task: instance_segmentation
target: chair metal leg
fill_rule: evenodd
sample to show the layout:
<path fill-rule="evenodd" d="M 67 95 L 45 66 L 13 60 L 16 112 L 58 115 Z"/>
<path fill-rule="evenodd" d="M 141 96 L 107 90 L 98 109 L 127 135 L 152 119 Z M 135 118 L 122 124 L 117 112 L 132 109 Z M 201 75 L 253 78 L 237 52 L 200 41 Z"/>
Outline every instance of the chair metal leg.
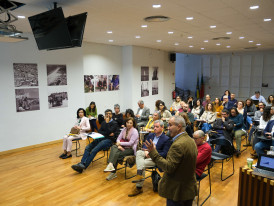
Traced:
<path fill-rule="evenodd" d="M 247 134 L 246 132 L 245 137 L 245 142 L 247 146 L 247 137 L 248 139 Z M 246 149 L 247 151 L 247 147 L 244 147 L 246 148 L 240 151 L 241 153 L 245 151 Z"/>
<path fill-rule="evenodd" d="M 209 177 L 209 186 L 210 186 L 210 192 L 209 195 L 206 197 L 206 199 L 204 200 L 200 206 L 202 206 L 209 198 L 211 196 L 211 177 L 210 177 L 210 170 L 208 170 L 209 172 L 208 172 L 208 177 Z M 198 193 L 198 201 L 199 201 L 199 193 Z M 197 202 L 198 205 L 198 202 Z M 200 183 L 199 183 L 200 184 Z M 200 186 L 200 185 L 199 186 Z M 199 188 L 200 189 L 200 188 Z M 199 190 L 198 191 L 199 191 Z"/>
<path fill-rule="evenodd" d="M 103 150 L 104 154 L 104 155 L 92 161 L 92 163 L 105 157 L 105 150 Z M 108 161 L 108 158 L 107 159 Z"/>
<path fill-rule="evenodd" d="M 222 160 L 222 164 L 221 177 L 222 182 L 223 181 L 227 179 L 233 175 L 234 175 L 234 159 L 232 155 L 233 169 L 233 170 L 232 174 L 231 174 L 224 179 L 223 178 L 223 161 L 225 160 Z"/>

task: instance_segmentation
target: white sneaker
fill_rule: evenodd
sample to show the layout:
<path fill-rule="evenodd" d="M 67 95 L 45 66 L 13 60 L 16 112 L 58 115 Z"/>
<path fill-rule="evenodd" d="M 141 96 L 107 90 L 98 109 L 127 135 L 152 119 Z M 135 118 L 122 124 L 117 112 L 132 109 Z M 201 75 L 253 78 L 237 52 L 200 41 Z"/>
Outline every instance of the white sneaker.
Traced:
<path fill-rule="evenodd" d="M 110 172 L 115 171 L 115 169 L 112 163 L 109 163 L 104 171 L 105 172 Z"/>
<path fill-rule="evenodd" d="M 107 180 L 109 181 L 113 179 L 117 178 L 117 174 L 115 173 L 110 173 L 106 179 Z"/>

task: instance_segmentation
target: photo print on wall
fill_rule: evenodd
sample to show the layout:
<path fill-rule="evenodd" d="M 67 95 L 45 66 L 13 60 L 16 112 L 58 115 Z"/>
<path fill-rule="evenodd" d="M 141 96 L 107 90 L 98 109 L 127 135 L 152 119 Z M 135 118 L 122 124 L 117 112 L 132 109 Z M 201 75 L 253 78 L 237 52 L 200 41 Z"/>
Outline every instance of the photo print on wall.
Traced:
<path fill-rule="evenodd" d="M 108 75 L 108 90 L 111 91 L 115 90 L 119 90 L 119 85 L 120 87 L 119 82 L 119 75 Z"/>
<path fill-rule="evenodd" d="M 149 96 L 149 92 L 148 81 L 144 82 L 141 82 L 141 97 Z"/>
<path fill-rule="evenodd" d="M 152 80 L 158 80 L 158 67 L 153 67 L 153 71 Z"/>
<path fill-rule="evenodd" d="M 152 95 L 154 95 L 158 94 L 158 81 L 153 81 L 152 84 Z"/>
<path fill-rule="evenodd" d="M 19 112 L 24 112 L 29 111 L 40 110 L 39 93 L 39 89 L 37 88 L 26 88 L 24 89 L 15 89 L 16 105 L 16 111 Z"/>
<path fill-rule="evenodd" d="M 47 65 L 47 80 L 48 86 L 66 85 L 67 85 L 67 76 L 66 65 Z"/>
<path fill-rule="evenodd" d="M 141 69 L 141 81 L 149 81 L 149 67 L 145 66 L 142 66 Z"/>
<path fill-rule="evenodd" d="M 107 91 L 107 75 L 94 75 L 94 82 L 95 88 L 95 92 Z"/>
<path fill-rule="evenodd" d="M 93 93 L 94 91 L 94 76 L 92 75 L 84 75 L 84 92 L 87 93 Z"/>
<path fill-rule="evenodd" d="M 59 87 L 48 87 L 48 105 L 49 109 L 59 108 L 68 107 L 68 98 L 67 87 L 65 86 L 61 86 Z"/>
<path fill-rule="evenodd" d="M 15 87 L 25 87 L 38 86 L 38 73 L 37 64 L 29 63 L 13 63 L 14 75 L 14 81 Z"/>

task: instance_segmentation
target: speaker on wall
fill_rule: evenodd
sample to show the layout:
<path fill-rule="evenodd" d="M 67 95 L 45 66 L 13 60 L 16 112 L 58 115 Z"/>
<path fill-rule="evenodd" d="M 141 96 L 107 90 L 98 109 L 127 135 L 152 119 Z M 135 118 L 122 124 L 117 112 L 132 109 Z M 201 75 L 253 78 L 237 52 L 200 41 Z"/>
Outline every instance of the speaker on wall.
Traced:
<path fill-rule="evenodd" d="M 174 63 L 176 60 L 176 53 L 170 53 L 170 61 Z"/>

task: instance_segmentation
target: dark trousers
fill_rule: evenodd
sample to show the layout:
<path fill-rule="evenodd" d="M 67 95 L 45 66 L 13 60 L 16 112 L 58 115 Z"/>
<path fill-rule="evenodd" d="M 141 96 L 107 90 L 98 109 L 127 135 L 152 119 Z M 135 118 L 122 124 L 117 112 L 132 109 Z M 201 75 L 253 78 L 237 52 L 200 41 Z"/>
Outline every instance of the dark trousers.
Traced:
<path fill-rule="evenodd" d="M 109 139 L 105 138 L 95 139 L 90 145 L 86 146 L 84 154 L 81 160 L 81 163 L 85 165 L 86 169 L 88 167 L 93 160 L 97 153 L 102 150 L 111 147 L 112 143 L 113 142 Z"/>
<path fill-rule="evenodd" d="M 94 132 L 95 128 L 98 132 L 98 128 L 96 123 L 96 119 L 92 119 L 90 120 L 89 120 L 92 132 Z"/>
<path fill-rule="evenodd" d="M 167 198 L 167 202 L 166 205 L 169 206 L 192 206 L 193 199 L 191 200 L 176 201 L 175 201 L 168 199 Z"/>
<path fill-rule="evenodd" d="M 131 148 L 127 148 L 123 151 L 119 150 L 117 146 L 118 145 L 113 145 L 111 148 L 111 149 L 108 161 L 109 163 L 113 163 L 113 164 L 116 170 L 117 166 L 117 165 L 119 161 L 123 161 L 124 157 L 131 155 L 134 155 L 134 150 Z"/>

